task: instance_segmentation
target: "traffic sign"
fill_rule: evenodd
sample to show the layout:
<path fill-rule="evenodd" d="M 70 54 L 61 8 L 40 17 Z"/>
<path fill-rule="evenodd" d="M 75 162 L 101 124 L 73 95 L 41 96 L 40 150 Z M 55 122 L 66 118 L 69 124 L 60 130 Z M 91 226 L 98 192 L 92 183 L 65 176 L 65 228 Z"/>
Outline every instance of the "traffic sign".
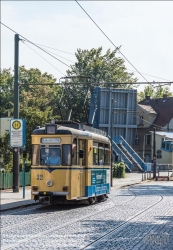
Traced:
<path fill-rule="evenodd" d="M 23 147 L 23 137 L 24 139 L 23 132 L 23 120 L 21 119 L 11 119 L 10 124 L 10 143 L 11 147 Z"/>

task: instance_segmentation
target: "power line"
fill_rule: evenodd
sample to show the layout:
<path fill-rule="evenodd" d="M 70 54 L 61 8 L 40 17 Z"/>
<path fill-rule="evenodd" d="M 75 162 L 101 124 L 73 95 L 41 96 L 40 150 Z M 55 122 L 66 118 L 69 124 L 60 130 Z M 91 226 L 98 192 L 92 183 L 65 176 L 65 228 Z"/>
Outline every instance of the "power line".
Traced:
<path fill-rule="evenodd" d="M 79 1 L 75 0 L 76 2 L 80 7 L 86 14 L 97 27 L 104 35 L 111 43 L 119 52 L 131 66 L 145 79 L 145 81 L 149 82 L 147 80 L 136 68 L 125 56 L 120 50 L 111 40 L 103 31 L 91 17 L 85 10 L 78 2 Z"/>
<path fill-rule="evenodd" d="M 20 34 L 18 34 L 22 37 L 28 42 L 32 44 L 37 47 L 43 51 L 48 54 L 55 59 L 66 65 L 67 67 L 71 68 L 71 67 L 57 58 L 50 54 L 54 54 L 57 55 L 57 54 L 54 53 L 47 50 L 45 50 L 39 47 L 39 45 L 38 47 L 36 43 L 33 43 L 21 35 Z M 40 45 L 41 46 L 49 48 L 60 51 L 66 53 L 70 54 L 75 55 L 75 54 L 68 52 L 62 51 L 54 48 L 48 47 L 50 46 Z M 10 30 L 15 33 L 18 33 L 6 25 L 1 22 L 0 22 L 1 24 Z M 142 74 L 154 77 L 159 79 L 163 79 L 164 80 L 169 81 L 169 80 L 162 78 L 154 76 L 144 73 L 142 73 Z M 127 70 L 139 73 L 145 80 L 149 83 L 141 74 L 138 70 L 135 71 L 128 69 Z M 73 63 L 75 63 L 65 58 L 58 55 L 59 57 L 60 57 Z M 118 49 L 118 47 L 116 47 L 113 43 L 113 45 Z M 132 64 L 131 65 L 136 69 Z M 95 23 L 92 19 L 91 20 Z M 104 33 L 103 34 L 107 37 Z M 78 3 L 77 0 L 76 2 Z M 83 9 L 81 6 L 80 7 Z M 86 14 L 89 16 L 87 13 Z M 98 28 L 100 29 L 99 26 Z M 120 53 L 122 54 L 121 51 Z M 44 60 L 46 60 L 45 58 Z M 141 82 L 140 84 L 142 84 Z"/>
<path fill-rule="evenodd" d="M 15 31 L 6 25 L 1 22 L 0 21 L 1 24 L 13 32 L 20 35 L 23 39 L 26 39 L 24 40 L 30 43 L 35 46 L 49 55 L 63 64 L 70 68 L 72 68 L 70 66 L 60 60 L 54 56 L 52 55 L 48 52 L 40 47 L 29 40 Z"/>
<path fill-rule="evenodd" d="M 38 55 L 43 59 L 57 70 L 62 74 L 65 76 L 67 75 L 64 74 L 57 68 L 47 60 L 38 53 L 28 45 L 23 41 L 23 45 L 24 44 L 28 47 Z"/>
<path fill-rule="evenodd" d="M 72 61 L 61 56 L 53 52 L 46 49 L 44 50 L 48 52 L 49 52 L 49 53 L 57 55 L 57 56 L 66 60 L 74 64 L 76 63 Z"/>
<path fill-rule="evenodd" d="M 163 80 L 167 81 L 171 81 L 170 80 L 163 78 L 162 78 L 148 74 L 140 72 L 142 73 L 142 74 L 153 77 Z M 126 69 L 126 70 L 134 72 L 138 72 L 133 70 L 128 69 Z"/>
<path fill-rule="evenodd" d="M 54 48 L 47 46 L 35 43 L 36 44 L 40 46 L 49 48 L 55 50 L 65 53 L 73 55 L 74 55 L 76 54 L 64 51 Z"/>
<path fill-rule="evenodd" d="M 74 54 L 69 52 L 63 51 L 58 49 L 43 45 L 35 43 L 35 44 L 45 47 L 55 50 L 69 54 L 74 55 L 76 54 Z M 141 74 L 153 77 L 163 80 L 167 81 L 171 81 L 170 80 L 163 78 L 155 76 L 145 73 L 141 72 Z M 134 72 L 137 72 L 138 74 L 138 71 L 127 69 L 126 70 Z M 64 59 L 69 61 L 73 63 L 75 63 L 69 60 L 64 58 Z M 51 51 L 46 50 L 49 52 Z M 58 56 L 60 57 L 59 54 Z M 51 53 L 53 53 L 52 51 Z M 56 53 L 55 55 L 57 55 Z"/>

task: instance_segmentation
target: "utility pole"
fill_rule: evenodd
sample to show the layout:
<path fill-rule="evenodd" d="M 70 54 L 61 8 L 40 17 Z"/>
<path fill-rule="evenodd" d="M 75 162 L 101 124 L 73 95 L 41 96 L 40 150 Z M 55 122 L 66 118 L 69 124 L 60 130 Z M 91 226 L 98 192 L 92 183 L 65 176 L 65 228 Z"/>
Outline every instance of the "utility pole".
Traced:
<path fill-rule="evenodd" d="M 19 89 L 18 84 L 19 66 L 19 35 L 17 34 L 15 34 L 15 38 L 14 53 L 14 119 L 19 119 Z M 13 150 L 13 192 L 19 192 L 19 150 L 21 150 L 17 147 L 14 147 Z"/>
<path fill-rule="evenodd" d="M 154 126 L 154 130 L 153 143 L 153 178 L 156 178 L 156 144 L 155 135 L 156 129 Z"/>
<path fill-rule="evenodd" d="M 111 125 L 110 132 L 111 137 L 110 135 L 111 139 L 111 187 L 113 187 L 113 170 L 112 172 L 113 166 L 113 103 L 114 101 L 112 97 L 111 99 L 111 117 L 110 121 Z"/>

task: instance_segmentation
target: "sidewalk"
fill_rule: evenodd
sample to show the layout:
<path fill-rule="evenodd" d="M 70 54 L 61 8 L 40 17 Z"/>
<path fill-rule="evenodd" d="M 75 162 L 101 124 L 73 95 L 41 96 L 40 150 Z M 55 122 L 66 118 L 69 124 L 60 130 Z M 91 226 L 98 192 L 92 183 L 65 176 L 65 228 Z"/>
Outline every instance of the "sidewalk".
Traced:
<path fill-rule="evenodd" d="M 113 187 L 111 188 L 115 189 L 120 188 L 131 185 L 137 184 L 142 182 L 142 173 L 126 173 L 126 178 L 117 179 L 113 179 Z"/>
<path fill-rule="evenodd" d="M 23 198 L 23 190 L 24 189 L 20 188 L 18 193 L 13 193 L 13 191 L 12 189 L 0 190 L 0 201 L 1 199 L 0 211 L 4 211 L 7 210 L 24 206 L 26 206 L 34 204 L 39 204 L 34 202 L 36 201 L 31 200 L 31 190 L 29 186 L 28 185 L 25 189 L 25 198 Z"/>
<path fill-rule="evenodd" d="M 25 198 L 23 198 L 23 190 L 24 189 L 20 188 L 19 193 L 13 193 L 13 190 L 9 189 L 5 190 L 1 190 L 1 194 L 0 196 L 1 198 L 1 202 L 0 211 L 3 211 L 24 206 L 39 204 L 32 200 L 31 199 L 31 190 L 29 186 L 28 185 L 25 189 Z M 141 182 L 142 182 L 142 173 L 127 173 L 126 176 L 126 178 L 117 179 L 113 179 L 113 189 L 117 189 L 125 186 L 137 184 Z"/>

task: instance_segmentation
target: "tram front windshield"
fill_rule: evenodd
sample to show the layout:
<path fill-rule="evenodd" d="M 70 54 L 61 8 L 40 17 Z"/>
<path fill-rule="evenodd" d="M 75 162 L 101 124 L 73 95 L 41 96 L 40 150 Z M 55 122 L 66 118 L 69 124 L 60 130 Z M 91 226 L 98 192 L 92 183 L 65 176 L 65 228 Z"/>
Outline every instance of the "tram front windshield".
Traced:
<path fill-rule="evenodd" d="M 61 165 L 61 150 L 59 145 L 41 145 L 40 152 L 40 165 Z"/>

